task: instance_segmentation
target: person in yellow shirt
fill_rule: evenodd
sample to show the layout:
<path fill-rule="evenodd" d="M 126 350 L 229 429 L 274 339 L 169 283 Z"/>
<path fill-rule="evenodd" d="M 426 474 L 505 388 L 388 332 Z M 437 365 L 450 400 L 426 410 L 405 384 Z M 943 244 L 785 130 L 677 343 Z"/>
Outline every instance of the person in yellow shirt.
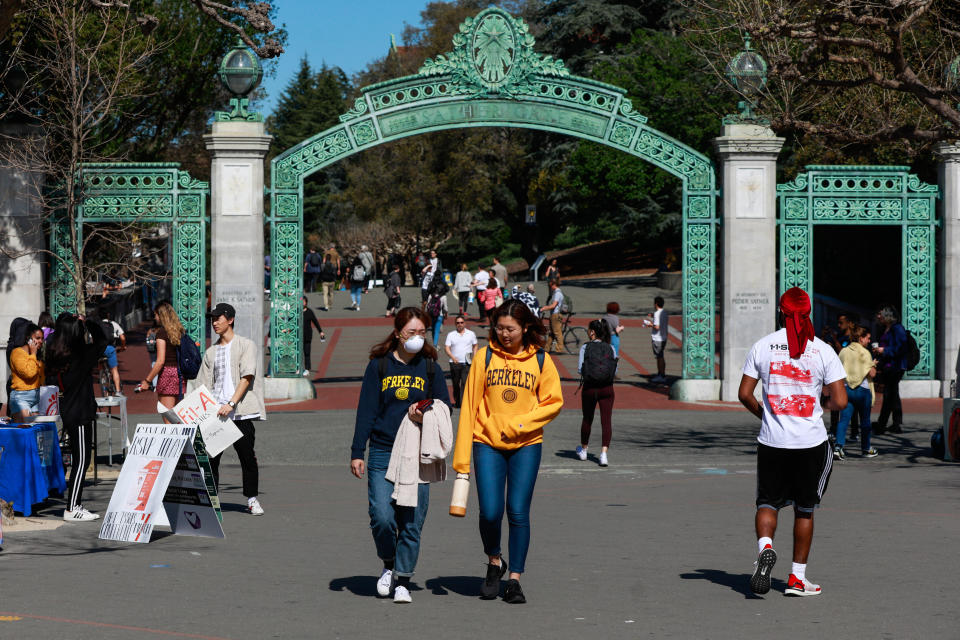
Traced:
<path fill-rule="evenodd" d="M 489 346 L 478 350 L 465 386 L 452 468 L 459 474 L 469 474 L 472 454 L 479 502 L 479 527 L 485 553 L 489 561 L 481 592 L 481 599 L 495 599 L 499 593 L 501 580 L 508 567 L 501 554 L 501 530 L 505 509 L 509 526 L 509 577 L 504 593 L 504 602 L 519 604 L 526 601 L 518 579 L 524 570 L 530 539 L 529 511 L 542 453 L 543 428 L 559 414 L 563 403 L 559 374 L 553 361 L 543 350 L 546 339 L 544 327 L 523 302 L 512 298 L 493 310 L 490 322 Z"/>
<path fill-rule="evenodd" d="M 38 359 L 37 353 L 43 344 L 43 330 L 35 324 L 29 324 L 26 333 L 28 339 L 26 344 L 11 351 L 10 358 L 11 382 L 9 398 L 11 416 L 14 421 L 18 421 L 35 414 L 39 411 L 39 389 L 44 383 L 44 363 Z"/>

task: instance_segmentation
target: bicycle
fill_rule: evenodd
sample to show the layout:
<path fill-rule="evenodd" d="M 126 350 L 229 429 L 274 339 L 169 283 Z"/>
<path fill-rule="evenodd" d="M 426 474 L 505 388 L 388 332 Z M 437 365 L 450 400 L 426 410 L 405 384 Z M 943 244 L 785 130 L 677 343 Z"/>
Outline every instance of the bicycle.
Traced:
<path fill-rule="evenodd" d="M 565 316 L 561 326 L 562 330 L 561 334 L 563 341 L 565 351 L 569 354 L 574 355 L 578 354 L 580 346 L 588 341 L 588 335 L 586 329 L 580 326 L 570 326 L 570 321 L 575 312 L 570 311 L 563 316 Z"/>

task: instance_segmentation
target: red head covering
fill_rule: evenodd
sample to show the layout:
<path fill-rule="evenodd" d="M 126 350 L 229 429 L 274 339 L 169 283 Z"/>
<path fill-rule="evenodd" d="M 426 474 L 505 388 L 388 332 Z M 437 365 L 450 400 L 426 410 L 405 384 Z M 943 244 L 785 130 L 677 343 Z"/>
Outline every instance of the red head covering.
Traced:
<path fill-rule="evenodd" d="M 811 305 L 809 297 L 806 292 L 796 286 L 784 292 L 780 300 L 780 308 L 784 315 L 787 334 L 790 357 L 796 359 L 804 352 L 807 342 L 813 340 L 815 334 L 814 329 L 809 317 L 811 310 Z"/>

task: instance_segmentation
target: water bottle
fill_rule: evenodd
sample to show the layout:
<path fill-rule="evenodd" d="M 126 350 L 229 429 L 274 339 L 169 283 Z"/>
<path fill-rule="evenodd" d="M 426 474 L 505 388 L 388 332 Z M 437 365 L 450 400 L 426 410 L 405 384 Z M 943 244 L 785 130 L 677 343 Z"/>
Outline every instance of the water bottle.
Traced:
<path fill-rule="evenodd" d="M 454 483 L 453 490 L 449 512 L 450 515 L 456 517 L 464 517 L 466 514 L 466 505 L 468 497 L 470 484 L 469 479 L 469 474 L 465 473 L 458 473 Z"/>

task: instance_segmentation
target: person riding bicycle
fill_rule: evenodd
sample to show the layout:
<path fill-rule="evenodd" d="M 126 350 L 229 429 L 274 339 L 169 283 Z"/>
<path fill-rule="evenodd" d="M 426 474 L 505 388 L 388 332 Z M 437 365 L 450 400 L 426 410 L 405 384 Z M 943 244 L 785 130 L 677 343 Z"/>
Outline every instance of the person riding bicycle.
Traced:
<path fill-rule="evenodd" d="M 541 307 L 541 316 L 549 318 L 550 340 L 546 350 L 557 354 L 563 354 L 562 321 L 562 317 L 564 301 L 564 296 L 559 287 L 559 282 L 552 278 L 549 283 L 550 293 L 549 303 Z M 556 344 L 556 350 L 552 347 Z"/>

